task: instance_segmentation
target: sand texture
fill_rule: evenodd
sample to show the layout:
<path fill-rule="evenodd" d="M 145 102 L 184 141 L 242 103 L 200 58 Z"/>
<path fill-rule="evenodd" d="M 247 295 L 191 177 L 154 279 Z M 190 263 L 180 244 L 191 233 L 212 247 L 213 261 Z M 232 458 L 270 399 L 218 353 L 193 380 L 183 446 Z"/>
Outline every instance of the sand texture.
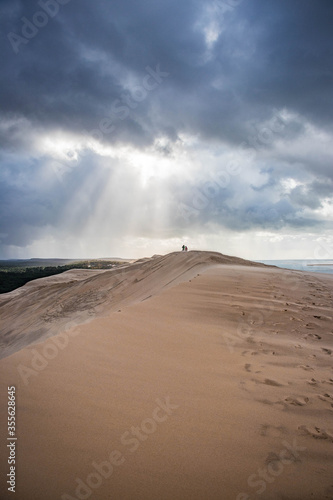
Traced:
<path fill-rule="evenodd" d="M 121 500 L 312 500 L 333 499 L 333 433 L 332 308 L 333 276 L 306 272 L 283 270 L 209 252 L 181 252 L 142 260 L 110 271 L 64 273 L 61 279 L 43 278 L 2 296 L 0 301 L 2 358 L 0 362 L 0 439 L 1 499 L 34 500 L 112 499 Z M 8 473 L 7 422 L 7 386 L 16 386 L 16 494 L 8 492 L 4 476 Z"/>

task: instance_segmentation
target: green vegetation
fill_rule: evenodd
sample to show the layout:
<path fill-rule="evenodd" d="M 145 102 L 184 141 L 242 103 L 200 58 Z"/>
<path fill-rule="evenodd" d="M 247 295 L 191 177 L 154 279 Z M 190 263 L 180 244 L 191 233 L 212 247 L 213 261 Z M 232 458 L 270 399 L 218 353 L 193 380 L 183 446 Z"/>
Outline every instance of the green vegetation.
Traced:
<path fill-rule="evenodd" d="M 62 273 L 71 269 L 110 269 L 111 267 L 118 266 L 120 262 L 101 260 L 91 260 L 89 261 L 76 261 L 68 264 L 56 266 L 31 266 L 31 261 L 0 261 L 0 294 L 8 292 L 20 287 L 32 280 L 58 274 Z"/>

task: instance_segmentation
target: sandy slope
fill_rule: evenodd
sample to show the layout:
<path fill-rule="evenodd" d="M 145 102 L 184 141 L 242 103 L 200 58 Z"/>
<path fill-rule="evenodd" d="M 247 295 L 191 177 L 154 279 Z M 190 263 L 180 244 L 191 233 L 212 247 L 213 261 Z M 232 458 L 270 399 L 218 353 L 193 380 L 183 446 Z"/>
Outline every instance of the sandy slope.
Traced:
<path fill-rule="evenodd" d="M 61 274 L 32 281 L 18 289 L 0 296 L 0 358 L 7 356 L 33 342 L 40 341 L 56 334 L 66 329 L 88 321 L 97 316 L 116 310 L 118 306 L 128 304 L 148 298 L 166 288 L 194 276 L 195 272 L 215 262 L 226 263 L 252 264 L 247 261 L 211 252 L 192 252 L 188 253 L 177 252 L 164 256 L 155 256 L 150 259 L 144 259 L 106 271 L 80 270 L 72 270 Z"/>
<path fill-rule="evenodd" d="M 250 265 L 210 253 L 190 252 L 159 257 L 127 268 L 118 279 L 109 271 L 59 289 L 52 285 L 34 290 L 35 309 L 52 308 L 52 301 L 47 299 L 47 289 L 80 313 L 80 309 L 69 291 L 86 300 L 91 289 L 94 319 L 40 343 L 29 346 L 0 361 L 0 424 L 2 444 L 6 438 L 6 385 L 15 385 L 17 393 L 17 500 L 45 500 L 78 498 L 135 500 L 168 499 L 268 499 L 319 500 L 333 498 L 332 451 L 333 434 L 332 311 L 333 277 Z M 7 449 L 1 447 L 0 471 L 7 471 Z M 31 298 L 23 296 L 34 323 L 36 315 Z M 99 290 L 106 292 L 108 285 L 112 292 L 103 303 L 97 295 Z M 0 498 L 13 498 L 1 480 Z M 28 344 L 33 335 L 23 338 Z"/>

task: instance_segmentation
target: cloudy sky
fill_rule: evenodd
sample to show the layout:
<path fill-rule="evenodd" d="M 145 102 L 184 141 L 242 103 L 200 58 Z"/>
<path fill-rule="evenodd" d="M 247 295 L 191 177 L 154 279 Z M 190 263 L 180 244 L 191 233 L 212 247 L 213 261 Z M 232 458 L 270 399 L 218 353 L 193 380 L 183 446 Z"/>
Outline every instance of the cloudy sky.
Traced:
<path fill-rule="evenodd" d="M 0 0 L 1 33 L 0 196 L 0 258 L 59 257 L 138 257 L 178 250 L 184 242 L 191 249 L 208 249 L 252 259 L 305 258 L 333 258 L 333 230 L 332 35 L 333 1 L 325 0 Z"/>

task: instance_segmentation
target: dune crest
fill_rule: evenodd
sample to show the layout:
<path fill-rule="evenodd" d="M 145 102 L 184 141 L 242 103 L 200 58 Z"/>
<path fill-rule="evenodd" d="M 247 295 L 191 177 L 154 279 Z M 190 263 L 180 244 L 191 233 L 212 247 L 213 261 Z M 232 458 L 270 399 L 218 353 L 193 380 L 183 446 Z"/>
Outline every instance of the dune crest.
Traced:
<path fill-rule="evenodd" d="M 234 257 L 226 256 L 216 252 L 191 251 L 191 252 L 176 252 L 163 256 L 154 255 L 150 258 L 140 259 L 131 264 L 125 264 L 112 270 L 100 271 L 73 270 L 57 275 L 32 281 L 18 289 L 0 296 L 0 329 L 1 333 L 0 344 L 1 349 L 0 358 L 6 357 L 34 342 L 43 340 L 73 326 L 87 322 L 97 316 L 116 311 L 121 306 L 147 299 L 168 287 L 173 286 L 194 276 L 198 271 L 213 265 L 221 264 L 228 265 L 246 265 L 263 267 L 262 265 Z"/>

